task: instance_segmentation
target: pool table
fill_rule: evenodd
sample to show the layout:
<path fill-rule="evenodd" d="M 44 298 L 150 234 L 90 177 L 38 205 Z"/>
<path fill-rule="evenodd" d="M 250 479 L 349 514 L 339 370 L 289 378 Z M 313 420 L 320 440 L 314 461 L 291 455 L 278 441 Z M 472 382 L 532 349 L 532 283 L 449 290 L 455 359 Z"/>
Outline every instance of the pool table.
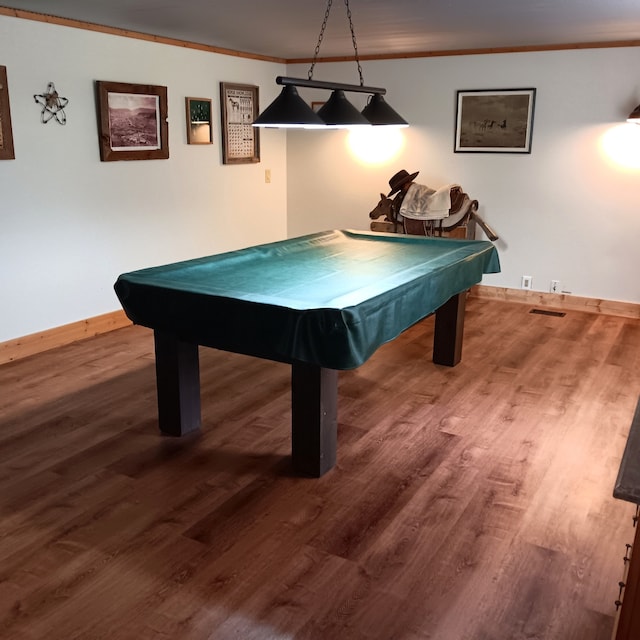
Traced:
<path fill-rule="evenodd" d="M 435 311 L 434 363 L 454 367 L 461 359 L 466 291 L 486 274 L 500 271 L 498 254 L 492 243 L 485 241 L 444 239 L 349 230 L 332 230 L 230 252 L 127 273 L 117 279 L 114 289 L 128 317 L 136 324 L 154 329 L 159 426 L 164 434 L 179 436 L 200 428 L 199 345 L 292 364 L 292 457 L 294 469 L 301 474 L 319 477 L 335 465 L 337 445 L 337 405 L 338 371 L 360 367 L 379 347 Z"/>

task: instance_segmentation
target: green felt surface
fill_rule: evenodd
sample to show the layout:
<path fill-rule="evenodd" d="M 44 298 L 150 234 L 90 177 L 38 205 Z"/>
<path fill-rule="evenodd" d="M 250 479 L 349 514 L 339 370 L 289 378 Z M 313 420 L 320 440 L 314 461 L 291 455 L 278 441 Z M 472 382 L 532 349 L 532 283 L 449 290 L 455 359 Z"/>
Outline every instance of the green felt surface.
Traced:
<path fill-rule="evenodd" d="M 210 346 L 286 362 L 299 360 L 330 368 L 345 369 L 359 366 L 382 344 L 394 338 L 415 322 L 433 312 L 452 296 L 480 282 L 483 274 L 500 270 L 497 252 L 491 242 L 458 240 L 351 231 L 327 231 L 298 238 L 124 274 L 116 282 L 115 289 L 126 313 L 135 323 L 176 334 L 182 339 Z"/>

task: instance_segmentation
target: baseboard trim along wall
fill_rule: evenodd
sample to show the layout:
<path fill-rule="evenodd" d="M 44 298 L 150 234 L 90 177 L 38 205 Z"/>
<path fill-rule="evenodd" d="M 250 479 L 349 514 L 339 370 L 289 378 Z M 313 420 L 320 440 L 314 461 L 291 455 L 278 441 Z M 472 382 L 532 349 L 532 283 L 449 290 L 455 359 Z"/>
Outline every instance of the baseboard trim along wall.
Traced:
<path fill-rule="evenodd" d="M 77 341 L 121 328 L 132 324 L 123 311 L 119 310 L 29 335 L 0 343 L 0 365 Z"/>
<path fill-rule="evenodd" d="M 0 343 L 0 365 L 20 359 L 77 341 L 121 328 L 132 324 L 123 311 L 119 310 L 37 333 Z M 570 310 L 640 319 L 640 304 L 583 297 L 565 294 L 557 294 L 480 285 L 471 288 L 470 296 L 485 299 L 492 299 L 527 304 L 531 306 L 563 310 Z"/>
<path fill-rule="evenodd" d="M 562 310 L 569 310 L 624 317 L 636 319 L 640 318 L 640 304 L 634 303 L 583 297 L 566 294 L 559 294 L 481 285 L 477 285 L 471 289 L 471 296 L 488 299 L 492 299 L 527 304 L 532 306 Z"/>

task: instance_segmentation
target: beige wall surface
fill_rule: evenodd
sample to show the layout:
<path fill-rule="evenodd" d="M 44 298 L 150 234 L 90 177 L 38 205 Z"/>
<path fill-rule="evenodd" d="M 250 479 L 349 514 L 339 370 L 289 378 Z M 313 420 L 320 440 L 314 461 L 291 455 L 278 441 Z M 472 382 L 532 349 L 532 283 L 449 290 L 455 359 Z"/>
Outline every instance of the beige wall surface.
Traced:
<path fill-rule="evenodd" d="M 585 297 L 640 302 L 640 250 L 640 126 L 625 123 L 626 116 L 640 101 L 640 47 L 421 58 L 363 63 L 364 85 L 386 87 L 386 100 L 412 124 L 398 133 L 399 140 L 385 139 L 386 133 L 372 130 L 369 150 L 354 152 L 353 134 L 342 131 L 322 132 L 299 131 L 288 135 L 288 214 L 290 235 L 334 227 L 369 228 L 368 212 L 374 207 L 381 191 L 388 192 L 388 179 L 398 170 L 421 171 L 416 180 L 435 189 L 456 182 L 481 203 L 479 213 L 497 231 L 503 273 L 484 277 L 483 284 L 520 289 L 522 275 L 533 276 L 533 290 L 549 292 L 551 280 L 560 280 L 561 289 Z M 531 88 L 536 88 L 531 154 L 453 153 L 457 90 Z M 357 83 L 357 71 L 354 62 L 316 65 L 315 79 Z M 306 77 L 307 65 L 289 66 L 289 76 Z M 327 96 L 315 90 L 307 90 L 308 100 L 324 100 Z M 355 104 L 360 94 L 349 94 Z"/>
<path fill-rule="evenodd" d="M 307 77 L 307 65 L 285 65 L 0 16 L 0 64 L 7 66 L 16 160 L 0 161 L 0 342 L 120 309 L 112 287 L 119 273 L 330 228 L 369 228 L 368 212 L 388 188 L 388 178 L 401 168 L 419 172 L 418 182 L 436 188 L 456 182 L 480 202 L 480 213 L 497 232 L 503 273 L 484 277 L 483 285 L 519 289 L 522 275 L 533 276 L 533 290 L 548 291 L 551 280 L 560 280 L 562 291 L 599 299 L 640 303 L 638 242 L 640 231 L 640 128 L 623 122 L 626 115 L 640 100 L 640 47 L 363 61 L 365 85 L 387 87 L 387 101 L 412 123 L 409 129 L 392 131 L 376 129 L 365 132 L 261 130 L 261 163 L 248 165 L 223 165 L 221 157 L 219 81 L 259 85 L 262 109 L 278 94 L 275 75 Z M 166 85 L 169 91 L 169 160 L 104 163 L 99 159 L 94 80 Z M 453 147 L 457 90 L 528 88 L 537 88 L 531 154 L 454 154 Z M 184 96 L 213 98 L 214 145 L 186 145 Z M 40 110 L 32 95 L 43 92 L 50 81 L 68 101 L 66 125 L 40 123 Z M 355 63 L 316 64 L 314 78 L 353 83 L 358 81 Z M 310 102 L 327 100 L 326 92 L 300 90 Z M 365 95 L 348 94 L 354 103 L 364 107 Z"/>
<path fill-rule="evenodd" d="M 0 342 L 120 309 L 112 287 L 120 272 L 211 254 L 286 237 L 286 136 L 263 135 L 260 164 L 223 165 L 221 153 L 219 81 L 259 85 L 263 102 L 272 100 L 278 92 L 272 78 L 284 72 L 284 65 L 217 54 L 8 17 L 0 16 L 0 64 L 7 68 L 16 159 L 0 161 Z M 169 160 L 100 162 L 94 90 L 94 80 L 160 85 L 168 88 Z M 213 98 L 213 145 L 187 145 L 185 102 L 187 96 Z M 32 96 L 43 93 L 52 81 L 60 95 L 69 99 L 66 125 L 39 122 L 41 109 Z M 265 169 L 271 171 L 271 183 L 265 182 Z"/>

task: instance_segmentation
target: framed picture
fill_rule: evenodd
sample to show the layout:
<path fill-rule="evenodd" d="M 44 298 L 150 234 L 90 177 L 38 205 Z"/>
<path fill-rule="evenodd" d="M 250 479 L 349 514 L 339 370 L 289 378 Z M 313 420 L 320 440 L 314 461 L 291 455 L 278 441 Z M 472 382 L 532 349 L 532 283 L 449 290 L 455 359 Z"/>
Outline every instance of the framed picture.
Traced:
<path fill-rule="evenodd" d="M 457 102 L 454 152 L 511 153 L 530 153 L 536 88 L 525 89 L 457 91 Z"/>
<path fill-rule="evenodd" d="M 165 159 L 169 158 L 167 110 L 167 88 L 162 86 L 96 81 L 98 109 L 100 154 L 102 161 Z"/>
<path fill-rule="evenodd" d="M 317 113 L 322 107 L 326 103 L 323 101 L 312 101 L 311 103 L 311 107 L 313 111 Z"/>
<path fill-rule="evenodd" d="M 212 120 L 211 116 L 212 110 L 212 99 L 186 97 L 187 139 L 188 144 L 213 144 L 212 129 Z"/>
<path fill-rule="evenodd" d="M 256 163 L 260 161 L 259 137 L 260 133 L 258 128 L 252 126 L 252 122 L 257 118 L 258 114 L 259 91 L 258 86 L 220 82 L 221 104 L 223 164 Z"/>
<path fill-rule="evenodd" d="M 0 66 L 0 160 L 9 159 L 15 159 L 11 121 L 6 66 Z"/>

